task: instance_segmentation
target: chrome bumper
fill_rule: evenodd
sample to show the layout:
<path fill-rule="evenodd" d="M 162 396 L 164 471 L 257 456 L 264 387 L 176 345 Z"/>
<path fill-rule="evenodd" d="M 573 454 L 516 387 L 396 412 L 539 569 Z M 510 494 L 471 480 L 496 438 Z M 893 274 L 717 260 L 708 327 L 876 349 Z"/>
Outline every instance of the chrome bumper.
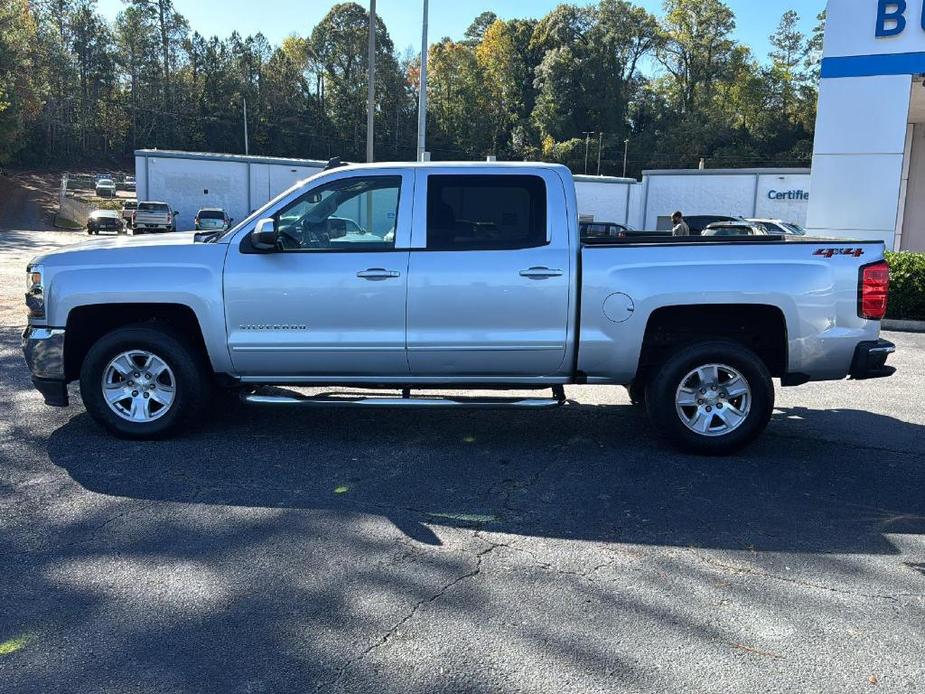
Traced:
<path fill-rule="evenodd" d="M 54 406 L 64 406 L 68 404 L 64 359 L 65 329 L 35 327 L 29 326 L 22 335 L 22 347 L 25 360 L 32 374 L 32 382 L 44 397 L 46 404 Z"/>

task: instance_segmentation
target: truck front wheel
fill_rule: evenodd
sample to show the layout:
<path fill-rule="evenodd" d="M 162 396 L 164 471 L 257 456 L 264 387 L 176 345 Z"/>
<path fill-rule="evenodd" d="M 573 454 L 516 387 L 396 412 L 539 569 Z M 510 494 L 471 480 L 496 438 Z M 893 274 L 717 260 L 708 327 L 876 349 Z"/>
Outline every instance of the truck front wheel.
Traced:
<path fill-rule="evenodd" d="M 167 327 L 140 324 L 115 330 L 103 336 L 90 349 L 82 365 L 80 376 L 81 395 L 87 411 L 97 423 L 119 437 L 134 439 L 154 439 L 167 437 L 195 418 L 204 406 L 210 386 L 205 361 L 180 335 Z"/>
<path fill-rule="evenodd" d="M 683 451 L 716 455 L 731 454 L 749 444 L 763 432 L 770 420 L 774 404 L 774 388 L 768 369 L 758 356 L 744 345 L 732 341 L 719 340 L 697 343 L 682 349 L 667 359 L 648 384 L 646 390 L 646 404 L 649 417 L 660 433 Z"/>

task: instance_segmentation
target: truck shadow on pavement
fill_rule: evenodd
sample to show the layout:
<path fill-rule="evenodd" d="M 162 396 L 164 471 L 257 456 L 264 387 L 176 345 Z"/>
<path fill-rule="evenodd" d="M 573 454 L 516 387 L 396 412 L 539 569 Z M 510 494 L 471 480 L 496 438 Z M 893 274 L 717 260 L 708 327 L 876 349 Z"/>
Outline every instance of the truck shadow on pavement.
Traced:
<path fill-rule="evenodd" d="M 163 442 L 124 442 L 107 437 L 82 413 L 54 432 L 47 443 L 50 458 L 84 488 L 105 495 L 157 501 L 279 509 L 311 509 L 386 516 L 411 540 L 439 546 L 441 526 L 474 527 L 513 534 L 592 541 L 741 550 L 822 553 L 896 553 L 886 533 L 925 533 L 925 455 L 921 448 L 925 427 L 858 410 L 821 411 L 798 408 L 778 410 L 767 434 L 738 457 L 708 458 L 678 454 L 654 437 L 642 413 L 627 405 L 570 405 L 556 412 L 522 413 L 425 411 L 298 411 L 247 408 L 234 404 L 185 437 Z"/>

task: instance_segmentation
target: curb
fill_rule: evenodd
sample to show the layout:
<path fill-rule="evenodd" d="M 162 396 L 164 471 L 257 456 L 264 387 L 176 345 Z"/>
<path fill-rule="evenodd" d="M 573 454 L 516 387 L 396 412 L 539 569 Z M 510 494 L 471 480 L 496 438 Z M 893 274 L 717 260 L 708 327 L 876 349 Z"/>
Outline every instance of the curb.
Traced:
<path fill-rule="evenodd" d="M 52 225 L 57 229 L 68 231 L 79 231 L 83 230 L 83 227 L 74 222 L 63 217 L 58 213 L 54 213 L 53 216 Z"/>
<path fill-rule="evenodd" d="M 882 330 L 891 331 L 921 333 L 925 333 L 925 321 L 892 320 L 888 319 L 882 321 L 881 326 Z"/>

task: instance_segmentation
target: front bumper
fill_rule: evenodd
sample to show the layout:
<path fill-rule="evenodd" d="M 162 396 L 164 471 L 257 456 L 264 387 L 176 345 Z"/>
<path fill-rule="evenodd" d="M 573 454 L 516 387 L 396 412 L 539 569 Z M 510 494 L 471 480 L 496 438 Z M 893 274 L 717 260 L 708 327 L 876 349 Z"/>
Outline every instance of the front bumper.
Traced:
<path fill-rule="evenodd" d="M 889 355 L 895 352 L 895 345 L 887 340 L 880 339 L 876 341 L 868 341 L 858 344 L 855 350 L 854 356 L 849 374 L 852 379 L 859 380 L 865 380 L 892 376 L 897 368 L 885 365 Z"/>
<path fill-rule="evenodd" d="M 22 338 L 22 348 L 26 363 L 32 374 L 32 381 L 36 388 L 44 397 L 46 404 L 53 406 L 68 406 L 67 382 L 65 374 L 64 355 L 65 329 L 36 327 L 28 326 L 24 332 Z"/>

